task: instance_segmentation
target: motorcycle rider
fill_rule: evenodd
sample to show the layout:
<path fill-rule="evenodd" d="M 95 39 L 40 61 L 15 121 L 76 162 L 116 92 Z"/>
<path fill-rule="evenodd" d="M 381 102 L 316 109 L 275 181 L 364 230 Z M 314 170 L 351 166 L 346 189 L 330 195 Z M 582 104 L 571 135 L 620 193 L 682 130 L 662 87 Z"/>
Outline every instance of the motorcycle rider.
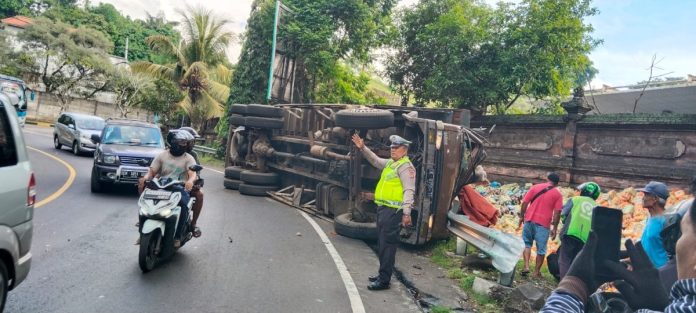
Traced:
<path fill-rule="evenodd" d="M 187 144 L 194 139 L 192 135 L 186 131 L 176 130 L 171 130 L 167 135 L 166 140 L 170 148 L 157 156 L 152 162 L 148 172 L 139 182 L 138 187 L 141 193 L 144 189 L 144 182 L 152 179 L 156 177 L 163 178 L 167 178 L 184 182 L 184 188 L 175 188 L 181 195 L 181 199 L 179 204 L 181 208 L 181 215 L 176 229 L 174 247 L 179 248 L 181 244 L 180 240 L 184 222 L 188 220 L 188 209 L 187 205 L 190 199 L 190 192 L 194 186 L 197 176 L 195 172 L 188 168 L 196 164 L 196 160 L 190 154 L 186 153 Z"/>
<path fill-rule="evenodd" d="M 203 204 L 203 200 L 204 194 L 199 184 L 194 184 L 194 185 L 190 193 L 195 200 L 192 209 L 193 215 L 192 222 L 193 236 L 197 238 L 203 234 L 198 226 L 197 228 L 197 221 L 199 217 L 202 210 Z M 194 138 L 194 140 L 189 141 L 187 145 L 186 152 L 192 156 L 197 164 L 200 164 L 197 154 L 193 149 L 195 145 L 195 140 L 198 140 L 200 137 L 198 133 L 191 127 L 181 127 L 180 130 L 186 131 L 191 134 Z"/>

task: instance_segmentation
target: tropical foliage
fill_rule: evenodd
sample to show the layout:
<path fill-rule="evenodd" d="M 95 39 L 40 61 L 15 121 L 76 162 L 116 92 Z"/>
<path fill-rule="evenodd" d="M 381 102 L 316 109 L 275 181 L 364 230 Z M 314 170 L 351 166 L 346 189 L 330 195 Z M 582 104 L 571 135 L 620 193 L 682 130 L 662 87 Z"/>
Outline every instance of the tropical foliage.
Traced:
<path fill-rule="evenodd" d="M 418 104 L 433 103 L 440 106 L 467 108 L 480 113 L 488 111 L 490 106 L 494 112 L 504 113 L 524 94 L 536 99 L 567 96 L 592 65 L 587 54 L 599 43 L 589 35 L 593 28 L 583 20 L 597 13 L 588 0 L 523 0 L 518 5 L 499 3 L 497 7 L 491 7 L 481 2 L 469 0 L 423 0 L 415 6 L 404 10 L 398 17 L 399 37 L 396 44 L 396 52 L 387 63 L 387 71 L 394 87 L 405 97 L 413 96 Z"/>
<path fill-rule="evenodd" d="M 203 122 L 210 118 L 222 116 L 224 110 L 223 105 L 229 96 L 229 85 L 232 72 L 227 61 L 226 48 L 234 37 L 232 33 L 225 30 L 228 21 L 224 19 L 217 19 L 208 11 L 201 9 L 193 9 L 192 13 L 180 12 L 183 19 L 183 38 L 178 42 L 173 41 L 169 36 L 157 35 L 148 37 L 146 41 L 152 51 L 170 58 L 173 62 L 166 64 L 160 64 L 144 61 L 131 63 L 134 72 L 144 73 L 154 78 L 165 79 L 175 83 L 183 93 L 183 97 L 179 104 L 180 108 L 189 115 L 194 126 L 200 128 Z"/>
<path fill-rule="evenodd" d="M 60 100 L 61 111 L 66 110 L 74 95 L 79 95 L 85 98 L 90 98 L 100 91 L 106 90 L 109 86 L 108 74 L 112 68 L 106 52 L 112 48 L 111 42 L 100 32 L 90 28 L 82 27 L 73 28 L 63 22 L 55 22 L 40 16 L 19 35 L 19 40 L 23 42 L 25 49 L 21 60 L 27 61 L 21 63 L 24 73 L 34 73 L 37 81 L 42 83 L 46 92 L 54 94 Z"/>
<path fill-rule="evenodd" d="M 302 58 L 303 65 L 297 73 L 298 79 L 305 82 L 304 94 L 300 97 L 304 103 L 333 99 L 339 102 L 351 102 L 366 103 L 376 99 L 353 87 L 364 85 L 359 81 L 364 81 L 361 73 L 345 66 L 352 64 L 359 68 L 370 61 L 370 50 L 386 43 L 392 33 L 390 14 L 396 1 L 392 0 L 365 1 L 355 0 L 333 1 L 329 0 L 287 0 L 282 2 L 293 12 L 286 12 L 279 26 L 278 41 L 285 45 L 289 56 Z M 275 0 L 256 0 L 252 6 L 252 11 L 245 34 L 241 56 L 232 81 L 230 96 L 228 104 L 241 103 L 264 103 L 270 62 Z M 344 90 L 334 90 L 335 85 Z"/>

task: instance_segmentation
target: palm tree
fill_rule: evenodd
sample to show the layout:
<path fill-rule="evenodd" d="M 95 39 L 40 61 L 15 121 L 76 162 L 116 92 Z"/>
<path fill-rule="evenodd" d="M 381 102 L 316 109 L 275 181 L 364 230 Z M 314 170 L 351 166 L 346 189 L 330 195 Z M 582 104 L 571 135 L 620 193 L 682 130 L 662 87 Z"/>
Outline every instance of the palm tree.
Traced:
<path fill-rule="evenodd" d="M 210 11 L 200 8 L 190 10 L 191 14 L 182 11 L 178 12 L 183 18 L 183 39 L 177 43 L 173 42 L 171 38 L 161 35 L 150 36 L 146 40 L 151 50 L 157 53 L 170 57 L 173 63 L 161 65 L 143 61 L 131 63 L 131 68 L 136 72 L 145 73 L 155 78 L 161 78 L 173 81 L 182 92 L 184 97 L 179 106 L 190 118 L 194 127 L 200 129 L 203 123 L 209 119 L 222 116 L 224 105 L 229 95 L 229 86 L 232 72 L 228 65 L 226 50 L 228 45 L 234 37 L 233 33 L 223 29 L 230 21 L 223 19 L 216 19 Z"/>

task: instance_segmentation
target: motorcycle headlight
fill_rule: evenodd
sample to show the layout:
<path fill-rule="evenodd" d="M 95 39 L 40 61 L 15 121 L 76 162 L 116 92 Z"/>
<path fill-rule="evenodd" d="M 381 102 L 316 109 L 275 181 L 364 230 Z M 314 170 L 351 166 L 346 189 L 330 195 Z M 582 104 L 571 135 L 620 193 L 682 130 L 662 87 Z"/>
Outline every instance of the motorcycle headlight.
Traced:
<path fill-rule="evenodd" d="M 161 210 L 159 213 L 160 217 L 166 218 L 167 217 L 171 215 L 172 211 L 170 208 L 166 208 L 168 209 Z"/>
<path fill-rule="evenodd" d="M 118 156 L 114 155 L 108 155 L 104 154 L 106 155 L 101 155 L 101 157 L 103 161 L 103 163 L 108 164 L 115 164 L 119 162 Z"/>

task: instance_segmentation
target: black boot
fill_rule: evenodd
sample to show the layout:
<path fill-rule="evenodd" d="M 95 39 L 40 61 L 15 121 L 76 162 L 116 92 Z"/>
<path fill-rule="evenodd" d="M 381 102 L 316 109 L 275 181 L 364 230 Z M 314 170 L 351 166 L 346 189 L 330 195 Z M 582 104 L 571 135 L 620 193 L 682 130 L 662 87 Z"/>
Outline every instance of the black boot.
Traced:
<path fill-rule="evenodd" d="M 373 291 L 380 290 L 390 289 L 390 284 L 387 282 L 383 282 L 378 280 L 369 284 L 368 287 L 369 290 L 375 290 Z"/>

